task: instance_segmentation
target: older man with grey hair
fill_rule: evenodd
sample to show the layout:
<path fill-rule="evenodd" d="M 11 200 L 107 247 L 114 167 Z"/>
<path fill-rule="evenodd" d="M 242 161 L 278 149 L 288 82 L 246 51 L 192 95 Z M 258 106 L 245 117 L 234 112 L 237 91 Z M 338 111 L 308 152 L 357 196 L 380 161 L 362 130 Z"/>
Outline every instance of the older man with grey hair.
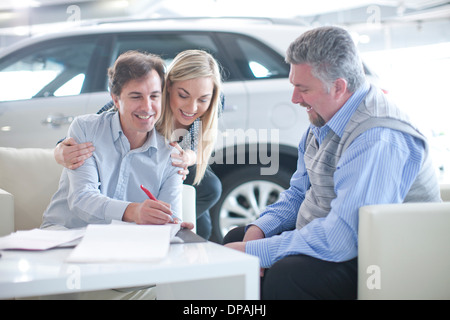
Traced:
<path fill-rule="evenodd" d="M 426 138 L 413 126 L 407 116 L 390 101 L 381 90 L 367 83 L 360 58 L 353 40 L 347 31 L 338 27 L 321 27 L 305 32 L 289 46 L 286 61 L 291 64 L 290 81 L 293 86 L 292 102 L 305 108 L 311 124 L 299 143 L 297 170 L 292 177 L 289 189 L 282 193 L 276 203 L 266 208 L 260 218 L 246 227 L 233 230 L 223 239 L 227 246 L 259 257 L 262 270 L 262 299 L 356 299 L 357 281 L 358 211 L 364 205 L 418 201 L 427 202 L 440 202 L 439 185 L 429 155 Z"/>

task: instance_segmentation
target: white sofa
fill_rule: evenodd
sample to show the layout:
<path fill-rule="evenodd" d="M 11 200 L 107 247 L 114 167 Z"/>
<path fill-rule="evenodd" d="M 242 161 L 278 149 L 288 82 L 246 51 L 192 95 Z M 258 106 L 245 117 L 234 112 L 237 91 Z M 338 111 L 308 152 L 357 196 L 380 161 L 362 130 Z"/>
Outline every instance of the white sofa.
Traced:
<path fill-rule="evenodd" d="M 27 230 L 40 227 L 42 220 L 42 215 L 58 187 L 60 177 L 63 167 L 57 164 L 53 157 L 53 149 L 26 148 L 22 149 L 0 147 L 0 236 L 6 235 L 18 230 Z M 181 218 L 185 221 L 193 222 L 195 227 L 195 190 L 192 186 L 184 185 L 183 190 L 183 215 Z"/>

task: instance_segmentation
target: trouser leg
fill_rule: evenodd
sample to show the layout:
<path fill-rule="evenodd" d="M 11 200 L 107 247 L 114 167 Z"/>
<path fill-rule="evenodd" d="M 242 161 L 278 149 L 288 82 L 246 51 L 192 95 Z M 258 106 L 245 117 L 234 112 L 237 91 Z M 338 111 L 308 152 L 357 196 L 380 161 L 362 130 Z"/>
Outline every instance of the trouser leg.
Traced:
<path fill-rule="evenodd" d="M 193 185 L 194 178 L 195 178 L 196 170 L 195 166 L 189 167 L 189 174 L 184 183 L 195 186 L 196 192 L 196 207 L 197 229 L 197 234 L 206 239 L 209 239 L 212 231 L 212 227 L 209 209 L 214 206 L 221 196 L 222 188 L 220 179 L 216 176 L 212 170 L 208 167 L 202 180 L 198 185 Z"/>
<path fill-rule="evenodd" d="M 342 299 L 349 300 L 356 299 L 357 295 L 357 258 L 344 262 L 330 262 L 303 255 L 292 255 L 284 258 L 274 264 L 270 269 L 266 270 L 262 283 L 262 299 L 272 300 L 276 299 L 287 300 L 292 299 L 317 300 L 315 299 L 328 300 Z"/>
<path fill-rule="evenodd" d="M 224 236 L 222 244 L 223 242 L 224 246 L 225 244 L 233 242 L 238 242 L 243 241 L 243 240 L 245 233 L 245 227 L 238 227 L 233 229 L 232 229 Z"/>
<path fill-rule="evenodd" d="M 197 234 L 207 240 L 210 238 L 212 231 L 212 225 L 211 218 L 209 210 L 207 210 L 197 218 L 196 223 Z"/>
<path fill-rule="evenodd" d="M 332 300 L 337 299 L 344 299 L 348 300 L 357 298 L 357 258 L 344 262 L 331 262 L 322 260 L 305 255 L 291 255 L 280 260 L 264 271 L 264 276 L 261 280 L 261 298 L 269 300 L 282 299 L 280 300 L 299 299 L 305 299 L 309 300 L 316 299 Z M 224 237 L 223 244 L 242 241 L 245 234 L 245 228 L 243 227 L 233 229 Z"/>

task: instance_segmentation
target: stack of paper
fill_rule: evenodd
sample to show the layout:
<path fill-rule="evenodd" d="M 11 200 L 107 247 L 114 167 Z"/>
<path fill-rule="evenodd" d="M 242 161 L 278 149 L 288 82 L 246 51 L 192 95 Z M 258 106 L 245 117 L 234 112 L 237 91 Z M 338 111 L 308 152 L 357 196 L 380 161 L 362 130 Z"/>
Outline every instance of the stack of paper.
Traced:
<path fill-rule="evenodd" d="M 84 234 L 85 230 L 76 229 L 70 230 L 55 230 L 33 229 L 32 230 L 20 231 L 15 232 L 7 236 L 0 238 L 0 250 L 8 249 L 25 250 L 45 250 L 57 247 L 66 246 L 76 240 L 81 238 Z"/>
<path fill-rule="evenodd" d="M 181 224 L 180 224 L 169 223 L 164 226 L 169 226 L 171 229 L 171 235 L 170 237 L 172 242 L 176 237 L 176 233 L 177 234 L 181 227 Z M 119 220 L 112 220 L 111 223 L 111 225 L 131 225 L 129 226 L 137 225 L 136 223 L 132 222 L 126 222 Z"/>
<path fill-rule="evenodd" d="M 169 249 L 171 234 L 171 227 L 166 225 L 159 226 L 153 225 L 125 225 L 121 224 L 99 225 L 92 224 L 87 226 L 85 234 L 81 242 L 72 252 L 67 259 L 68 262 L 79 263 L 118 262 L 148 262 L 158 260 L 164 258 L 167 254 Z"/>

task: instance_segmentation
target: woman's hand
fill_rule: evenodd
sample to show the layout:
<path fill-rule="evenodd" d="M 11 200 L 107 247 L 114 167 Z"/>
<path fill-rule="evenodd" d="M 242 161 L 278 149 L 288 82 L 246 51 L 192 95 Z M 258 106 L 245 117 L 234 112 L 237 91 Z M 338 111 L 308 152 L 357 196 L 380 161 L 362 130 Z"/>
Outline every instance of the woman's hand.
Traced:
<path fill-rule="evenodd" d="M 172 153 L 171 155 L 172 161 L 172 165 L 180 168 L 183 170 L 179 170 L 178 173 L 183 176 L 182 180 L 185 180 L 187 175 L 189 174 L 189 170 L 187 168 L 190 166 L 194 165 L 196 162 L 196 155 L 194 151 L 190 150 L 183 150 L 179 145 L 177 142 L 171 142 L 170 145 L 176 148 L 179 152 L 180 153 Z"/>
<path fill-rule="evenodd" d="M 79 144 L 72 138 L 67 138 L 57 145 L 54 150 L 54 157 L 57 163 L 69 169 L 76 169 L 82 165 L 83 165 L 85 160 L 92 156 L 93 152 L 95 149 L 92 143 L 89 142 L 85 143 Z"/>

